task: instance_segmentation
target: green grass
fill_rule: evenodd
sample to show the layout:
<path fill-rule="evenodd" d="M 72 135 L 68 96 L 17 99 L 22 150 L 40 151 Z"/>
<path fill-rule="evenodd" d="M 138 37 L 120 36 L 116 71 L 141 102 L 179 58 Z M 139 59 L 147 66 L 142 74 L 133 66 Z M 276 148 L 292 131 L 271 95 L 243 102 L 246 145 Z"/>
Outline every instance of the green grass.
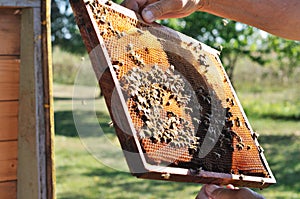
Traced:
<path fill-rule="evenodd" d="M 80 67 L 91 67 L 91 65 L 87 55 L 83 56 L 84 57 L 75 56 L 67 52 L 63 51 L 60 48 L 56 47 L 53 50 L 53 78 L 54 82 L 64 84 L 68 84 L 73 85 L 74 82 L 76 78 L 76 76 Z"/>
<path fill-rule="evenodd" d="M 109 118 L 105 106 L 99 106 L 99 110 L 98 114 L 101 125 L 105 132 L 105 134 L 99 137 L 92 137 L 79 139 L 76 133 L 71 111 L 63 111 L 64 108 L 68 110 L 71 102 L 67 100 L 56 100 L 54 105 L 60 109 L 55 112 L 56 130 L 56 150 L 57 194 L 58 198 L 72 199 L 73 198 L 147 198 L 194 198 L 201 186 L 196 184 L 184 183 L 164 182 L 138 179 L 125 172 L 119 171 L 111 168 L 103 163 L 102 159 L 96 158 L 85 149 L 84 145 L 95 138 L 99 150 L 105 150 L 109 145 L 107 139 L 113 142 L 118 148 L 117 140 L 113 133 L 113 128 L 108 127 Z M 254 129 L 258 130 L 261 135 L 259 139 L 260 143 L 264 148 L 266 157 L 277 179 L 278 183 L 265 190 L 256 190 L 268 198 L 300 198 L 300 183 L 298 179 L 300 175 L 300 157 L 299 153 L 300 139 L 300 126 L 299 121 L 254 117 L 248 117 Z M 85 117 L 89 121 L 89 111 L 77 113 Z M 115 163 L 114 156 L 109 155 L 105 157 Z M 103 105 L 103 101 L 98 103 Z"/>
<path fill-rule="evenodd" d="M 200 186 L 192 184 L 178 183 L 171 183 L 158 181 L 137 179 L 128 173 L 115 170 L 104 165 L 91 156 L 85 149 L 78 138 L 71 137 L 57 136 L 56 139 L 56 147 L 57 191 L 57 197 L 66 199 L 77 198 L 90 198 L 88 199 L 99 198 L 130 199 L 139 198 L 191 198 L 195 196 Z"/>
<path fill-rule="evenodd" d="M 91 199 L 95 198 L 114 199 L 137 199 L 141 198 L 150 199 L 182 199 L 194 198 L 201 187 L 199 184 L 167 182 L 138 179 L 125 172 L 114 169 L 110 165 L 123 165 L 119 168 L 127 167 L 121 154 L 109 149 L 114 148 L 120 148 L 113 128 L 108 127 L 109 118 L 103 98 L 96 98 L 97 117 L 105 134 L 99 134 L 87 131 L 88 136 L 79 138 L 73 119 L 72 106 L 72 87 L 68 86 L 55 84 L 54 88 L 55 104 L 56 157 L 57 195 L 58 199 Z M 253 129 L 260 134 L 259 141 L 265 150 L 265 156 L 277 180 L 277 184 L 263 190 L 256 190 L 267 198 L 276 199 L 283 199 L 300 198 L 300 101 L 300 93 L 297 84 L 300 82 L 296 75 L 290 80 L 290 84 L 278 84 L 276 78 L 272 77 L 263 78 L 261 69 L 252 71 L 247 70 L 246 65 L 236 70 L 235 88 Z M 91 110 L 81 110 L 76 112 L 87 126 L 94 126 L 91 116 L 95 113 Z M 77 103 L 92 103 L 92 98 L 86 99 L 77 99 Z M 101 156 L 101 152 L 105 152 L 106 154 Z M 84 87 L 83 91 L 89 89 Z"/>

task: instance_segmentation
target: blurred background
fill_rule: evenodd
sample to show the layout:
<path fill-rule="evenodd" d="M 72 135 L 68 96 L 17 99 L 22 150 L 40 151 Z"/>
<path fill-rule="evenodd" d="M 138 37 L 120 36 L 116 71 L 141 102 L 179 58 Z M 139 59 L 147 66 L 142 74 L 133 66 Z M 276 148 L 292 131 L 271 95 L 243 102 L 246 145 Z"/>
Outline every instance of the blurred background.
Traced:
<path fill-rule="evenodd" d="M 265 155 L 278 183 L 264 190 L 254 190 L 263 194 L 267 198 L 300 198 L 300 96 L 300 43 L 279 38 L 257 29 L 237 22 L 217 17 L 206 13 L 197 12 L 183 19 L 172 19 L 159 21 L 159 23 L 170 27 L 194 38 L 220 51 L 223 64 L 230 78 L 253 129 L 260 134 L 259 141 L 265 150 Z M 51 16 L 52 24 L 53 59 L 55 126 L 57 197 L 67 199 L 81 198 L 85 199 L 108 198 L 120 199 L 159 198 L 194 198 L 201 187 L 199 184 L 166 182 L 138 179 L 125 172 L 115 170 L 104 164 L 96 158 L 88 151 L 79 137 L 74 123 L 72 109 L 72 100 L 75 81 L 82 68 L 91 69 L 91 65 L 77 27 L 68 0 L 52 0 Z M 73 100 L 83 104 L 89 103 L 89 100 L 96 101 L 96 111 L 97 119 L 104 132 L 98 143 L 103 149 L 112 143 L 118 147 L 118 141 L 114 133 L 114 129 L 109 127 L 110 118 L 96 81 L 82 82 L 80 95 Z M 78 113 L 84 122 L 90 123 L 89 110 L 83 110 Z M 106 161 L 113 161 L 114 156 L 108 156 Z M 111 143 L 106 142 L 108 137 Z M 84 71 L 79 74 L 84 75 Z"/>

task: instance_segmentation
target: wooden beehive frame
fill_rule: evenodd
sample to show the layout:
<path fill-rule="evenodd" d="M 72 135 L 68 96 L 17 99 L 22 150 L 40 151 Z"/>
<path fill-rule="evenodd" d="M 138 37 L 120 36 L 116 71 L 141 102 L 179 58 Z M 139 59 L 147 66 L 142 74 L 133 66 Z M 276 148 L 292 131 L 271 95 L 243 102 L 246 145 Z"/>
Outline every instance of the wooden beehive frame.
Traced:
<path fill-rule="evenodd" d="M 74 12 L 76 21 L 80 29 L 81 34 L 91 59 L 93 67 L 103 93 L 125 156 L 129 167 L 133 175 L 143 178 L 190 182 L 205 183 L 226 184 L 230 183 L 237 186 L 259 187 L 264 188 L 276 182 L 274 178 L 256 138 L 255 134 L 251 128 L 234 91 L 224 70 L 218 57 L 217 51 L 186 36 L 163 26 L 156 24 L 146 24 L 133 12 L 110 1 L 94 0 L 89 1 L 77 0 L 71 0 L 71 4 Z M 144 55 L 141 60 L 139 55 L 135 54 L 136 51 L 132 51 L 133 46 L 138 46 L 152 56 L 147 45 L 152 45 L 154 50 L 162 49 L 175 54 L 175 62 L 185 63 L 180 55 L 190 62 L 188 67 L 199 73 L 198 77 L 205 76 L 206 82 L 211 86 L 213 95 L 216 95 L 222 107 L 227 103 L 231 104 L 233 110 L 238 116 L 228 122 L 236 129 L 243 123 L 243 131 L 249 133 L 246 137 L 242 137 L 232 131 L 238 141 L 232 142 L 238 151 L 246 151 L 245 147 L 255 155 L 266 176 L 262 176 L 254 171 L 244 171 L 240 172 L 239 162 L 235 162 L 236 166 L 232 169 L 232 173 L 211 170 L 210 171 L 173 165 L 171 166 L 166 166 L 159 164 L 161 160 L 149 162 L 149 159 L 153 160 L 153 158 L 142 143 L 141 140 L 147 142 L 147 139 L 141 138 L 141 134 L 137 126 L 137 122 L 133 120 L 132 113 L 129 109 L 128 101 L 124 95 L 124 87 L 122 87 L 122 77 L 126 76 L 132 68 L 128 67 L 123 70 L 119 70 L 119 66 L 128 65 L 132 62 L 138 68 L 147 68 L 151 61 L 165 65 L 166 71 L 173 67 L 169 57 L 164 58 L 165 52 L 160 52 L 161 58 L 152 57 L 147 61 Z M 232 152 L 232 154 L 238 154 L 237 159 L 243 159 L 243 155 L 248 160 L 245 156 L 246 152 Z M 111 18 L 109 19 L 104 16 L 96 16 L 100 9 Z M 134 42 L 125 44 L 129 37 L 138 39 L 128 40 Z M 105 24 L 109 30 L 98 28 Z M 118 51 L 122 51 L 121 55 L 116 55 Z M 165 155 L 168 156 L 168 152 L 161 152 Z M 227 95 L 223 93 L 223 89 L 226 90 Z M 132 29 L 125 29 L 129 25 Z M 143 69 L 149 71 L 154 68 Z M 221 155 L 216 152 L 214 152 L 217 156 Z M 176 70 L 182 70 L 176 66 Z M 120 18 L 113 18 L 118 15 Z M 124 61 L 119 61 L 120 57 Z M 199 59 L 195 59 L 198 55 Z M 215 77 L 216 73 L 219 77 Z M 248 144 L 246 147 L 244 142 Z"/>

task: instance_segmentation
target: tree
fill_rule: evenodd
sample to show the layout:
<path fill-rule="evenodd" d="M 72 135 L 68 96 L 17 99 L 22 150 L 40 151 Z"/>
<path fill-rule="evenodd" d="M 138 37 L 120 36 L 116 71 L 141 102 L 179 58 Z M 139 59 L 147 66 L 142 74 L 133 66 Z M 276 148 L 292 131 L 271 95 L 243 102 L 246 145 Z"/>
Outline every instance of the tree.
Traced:
<path fill-rule="evenodd" d="M 69 2 L 68 0 L 51 0 L 51 29 L 52 29 L 51 33 L 53 46 L 58 46 L 64 50 L 68 51 L 72 53 L 79 54 L 83 55 L 86 51 L 84 44 L 81 37 L 80 32 L 75 22 L 74 16 Z M 122 0 L 113 0 L 117 3 L 122 3 Z"/>
<path fill-rule="evenodd" d="M 300 49 L 299 42 L 291 41 L 269 35 L 257 29 L 247 25 L 233 21 L 228 20 L 206 13 L 200 12 L 196 12 L 186 18 L 178 19 L 170 19 L 161 21 L 162 24 L 170 27 L 194 38 L 214 48 L 221 50 L 221 58 L 224 66 L 231 81 L 234 79 L 233 74 L 238 58 L 247 57 L 261 65 L 264 65 L 274 59 L 280 63 L 285 76 L 291 74 L 294 68 L 300 64 Z M 67 0 L 52 0 L 52 36 L 53 46 L 57 45 L 64 49 L 74 53 L 78 53 L 82 54 L 86 52 L 78 29 L 75 23 L 73 15 Z M 114 1 L 120 3 L 122 0 L 116 0 Z"/>
<path fill-rule="evenodd" d="M 52 0 L 51 3 L 51 34 L 53 46 L 58 46 L 64 50 L 77 54 L 84 54 L 86 51 L 79 31 L 75 22 L 73 13 L 72 13 L 69 1 L 65 0 Z"/>
<path fill-rule="evenodd" d="M 300 66 L 300 42 L 295 41 L 285 40 L 281 38 L 269 35 L 268 40 L 268 48 L 272 50 L 270 52 L 271 58 L 276 58 L 276 66 L 278 70 L 279 77 L 281 78 L 282 83 L 287 83 L 288 77 L 292 74 L 293 74 L 295 68 Z"/>
<path fill-rule="evenodd" d="M 234 78 L 233 74 L 238 59 L 248 57 L 253 61 L 263 66 L 275 59 L 279 63 L 285 76 L 291 75 L 294 68 L 300 65 L 300 47 L 299 42 L 287 40 L 277 37 L 268 34 L 253 27 L 238 22 L 227 20 L 207 13 L 197 12 L 185 18 L 179 19 L 173 19 L 163 20 L 162 24 L 169 26 L 202 42 L 221 51 L 221 59 L 228 75 L 232 82 Z"/>

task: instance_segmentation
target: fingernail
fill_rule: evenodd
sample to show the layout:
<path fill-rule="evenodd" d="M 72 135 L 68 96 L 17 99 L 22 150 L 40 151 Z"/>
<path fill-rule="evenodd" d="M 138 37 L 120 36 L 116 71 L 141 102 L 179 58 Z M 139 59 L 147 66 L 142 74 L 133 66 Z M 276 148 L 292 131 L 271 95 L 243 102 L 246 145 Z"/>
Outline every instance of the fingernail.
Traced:
<path fill-rule="evenodd" d="M 143 19 L 147 22 L 150 23 L 154 21 L 155 20 L 154 16 L 152 12 L 148 10 L 144 10 L 142 14 L 143 15 Z"/>
<path fill-rule="evenodd" d="M 225 187 L 228 189 L 235 189 L 235 187 L 231 184 L 229 184 Z"/>

